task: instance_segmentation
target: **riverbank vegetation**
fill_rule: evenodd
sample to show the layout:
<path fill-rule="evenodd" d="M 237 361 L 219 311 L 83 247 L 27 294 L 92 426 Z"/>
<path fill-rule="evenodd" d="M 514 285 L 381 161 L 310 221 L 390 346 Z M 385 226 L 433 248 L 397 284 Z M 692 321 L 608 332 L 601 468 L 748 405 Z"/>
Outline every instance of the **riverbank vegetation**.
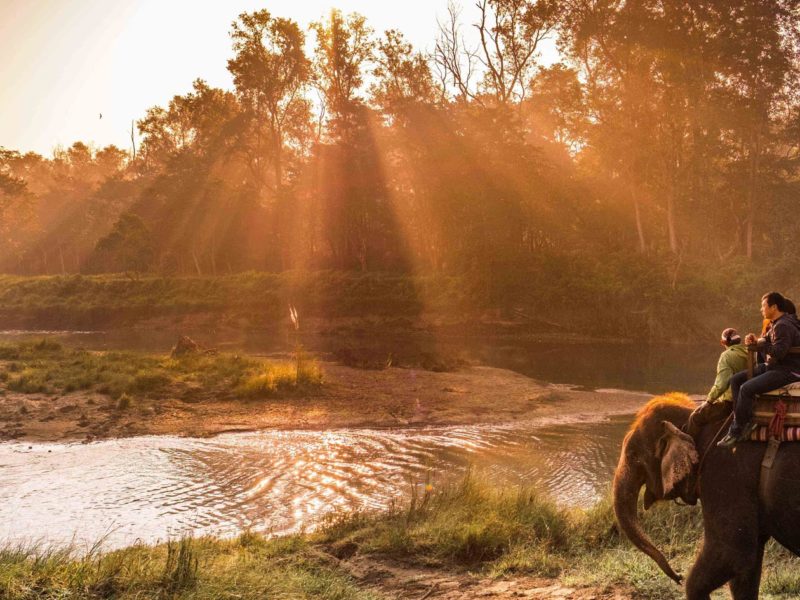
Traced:
<path fill-rule="evenodd" d="M 307 29 L 286 16 L 260 11 L 242 14 L 230 27 L 232 89 L 217 89 L 202 80 L 140 117 L 130 151 L 77 142 L 47 157 L 0 148 L 0 271 L 21 276 L 61 275 L 42 279 L 5 278 L 0 284 L 0 322 L 42 327 L 62 325 L 96 327 L 206 311 L 225 312 L 261 324 L 285 312 L 287 298 L 297 305 L 308 300 L 308 315 L 417 315 L 430 309 L 471 322 L 475 316 L 454 310 L 499 311 L 539 328 L 660 340 L 691 337 L 702 331 L 757 322 L 758 297 L 772 288 L 797 296 L 798 220 L 794 216 L 800 181 L 799 13 L 796 1 L 736 0 L 720 12 L 715 2 L 621 2 L 584 6 L 566 1 L 496 1 L 444 14 L 432 56 L 416 51 L 398 31 L 375 32 L 363 16 L 332 11 Z M 541 60 L 546 39 L 559 48 L 558 63 Z M 456 33 L 469 30 L 486 41 L 473 47 Z M 119 277 L 79 278 L 77 274 L 123 273 Z M 294 272 L 313 274 L 293 289 Z"/>
<path fill-rule="evenodd" d="M 125 351 L 95 352 L 66 347 L 56 342 L 44 339 L 39 341 L 0 345 L 0 389 L 27 394 L 63 395 L 81 391 L 93 392 L 118 400 L 121 409 L 130 406 L 131 398 L 157 398 L 165 396 L 178 396 L 196 402 L 208 397 L 239 399 L 289 395 L 307 391 L 322 384 L 322 371 L 312 358 L 298 356 L 294 361 L 268 361 L 226 353 L 202 353 L 173 358 Z"/>
<path fill-rule="evenodd" d="M 659 600 L 682 597 L 681 589 L 668 580 L 648 557 L 636 550 L 616 532 L 608 499 L 587 511 L 559 509 L 528 488 L 498 489 L 469 477 L 462 482 L 439 489 L 424 488 L 409 502 L 383 513 L 363 513 L 333 518 L 314 534 L 269 539 L 247 532 L 233 540 L 187 539 L 153 547 L 141 545 L 105 554 L 93 552 L 81 557 L 72 553 L 30 548 L 8 548 L 0 552 L 0 596 L 13 600 L 40 598 L 216 598 L 232 596 L 246 599 L 278 596 L 343 600 L 382 598 L 393 583 L 390 565 L 401 565 L 416 576 L 418 586 L 434 573 L 440 583 L 449 578 L 466 589 L 492 579 L 529 577 L 559 579 L 564 586 L 596 588 L 598 597 L 612 589 L 626 597 Z M 657 545 L 686 574 L 701 534 L 699 509 L 663 503 L 646 513 L 641 522 Z M 788 599 L 800 594 L 800 581 L 796 576 L 796 558 L 772 544 L 766 554 L 761 598 Z M 371 561 L 385 568 L 383 577 L 370 577 L 352 567 L 358 561 Z"/>
<path fill-rule="evenodd" d="M 393 273 L 331 271 L 270 273 L 251 272 L 217 277 L 166 277 L 144 276 L 134 279 L 124 275 L 0 276 L 0 321 L 6 329 L 95 329 L 133 327 L 199 327 L 278 330 L 289 326 L 287 305 L 297 305 L 304 333 L 326 332 L 346 336 L 370 331 L 382 335 L 440 328 L 461 335 L 519 335 L 547 333 L 560 336 L 589 336 L 676 341 L 697 340 L 703 334 L 716 336 L 722 328 L 733 325 L 743 330 L 759 327 L 757 301 L 763 291 L 791 278 L 792 269 L 782 264 L 756 268 L 737 262 L 705 270 L 696 264 L 683 282 L 673 289 L 646 260 L 606 257 L 602 264 L 562 260 L 555 266 L 543 260 L 541 268 L 497 275 L 492 283 L 463 276 L 416 276 Z"/>

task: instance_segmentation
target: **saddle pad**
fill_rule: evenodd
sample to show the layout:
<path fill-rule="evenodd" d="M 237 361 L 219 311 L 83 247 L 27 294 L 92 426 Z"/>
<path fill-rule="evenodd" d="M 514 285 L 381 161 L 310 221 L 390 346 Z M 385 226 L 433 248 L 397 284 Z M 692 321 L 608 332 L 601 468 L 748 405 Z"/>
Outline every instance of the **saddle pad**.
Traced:
<path fill-rule="evenodd" d="M 756 398 L 754 410 L 754 420 L 761 425 L 768 425 L 772 419 L 775 412 L 775 405 L 779 396 L 761 395 Z M 780 397 L 786 405 L 787 411 L 786 417 L 784 421 L 784 426 L 800 426 L 800 397 L 782 395 Z"/>
<path fill-rule="evenodd" d="M 800 427 L 796 426 L 792 426 L 783 428 L 783 433 L 780 439 L 784 442 L 796 442 L 800 441 Z M 751 435 L 750 440 L 753 441 L 765 442 L 769 440 L 768 427 L 764 426 L 759 426 Z"/>
<path fill-rule="evenodd" d="M 767 392 L 764 395 L 774 396 L 787 395 L 800 398 L 800 382 L 793 382 L 781 388 Z"/>

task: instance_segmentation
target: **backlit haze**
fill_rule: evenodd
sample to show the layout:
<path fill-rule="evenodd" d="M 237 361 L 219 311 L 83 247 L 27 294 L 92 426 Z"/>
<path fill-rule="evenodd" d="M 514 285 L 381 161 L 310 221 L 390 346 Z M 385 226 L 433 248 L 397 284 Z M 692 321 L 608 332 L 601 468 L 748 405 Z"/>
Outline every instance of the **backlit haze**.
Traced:
<path fill-rule="evenodd" d="M 291 18 L 307 29 L 308 23 L 320 19 L 334 6 L 346 13 L 359 12 L 365 16 L 378 35 L 388 28 L 400 29 L 417 50 L 432 50 L 437 30 L 437 18 L 445 19 L 448 0 L 409 0 L 400 5 L 366 0 L 345 0 L 332 4 L 330 0 L 247 0 L 204 2 L 189 0 L 120 0 L 110 3 L 99 0 L 0 0 L 0 105 L 0 146 L 25 152 L 34 151 L 49 156 L 56 145 L 68 146 L 79 140 L 101 147 L 111 144 L 128 149 L 131 121 L 141 119 L 148 107 L 166 104 L 175 95 L 190 92 L 192 81 L 200 77 L 213 86 L 232 89 L 232 80 L 225 66 L 231 55 L 230 24 L 243 12 L 267 8 L 273 15 Z M 470 17 L 473 3 L 466 3 L 462 15 Z M 543 60 L 552 63 L 552 51 Z"/>

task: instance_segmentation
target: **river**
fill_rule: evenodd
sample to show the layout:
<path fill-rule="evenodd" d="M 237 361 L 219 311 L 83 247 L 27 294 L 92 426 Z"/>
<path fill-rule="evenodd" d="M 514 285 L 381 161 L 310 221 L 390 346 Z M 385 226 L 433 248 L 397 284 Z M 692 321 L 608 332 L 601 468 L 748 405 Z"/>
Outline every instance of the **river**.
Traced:
<path fill-rule="evenodd" d="M 106 550 L 140 541 L 153 542 L 184 534 L 231 536 L 246 529 L 275 535 L 311 529 L 336 511 L 384 509 L 410 498 L 412 486 L 442 486 L 463 476 L 468 469 L 497 485 L 531 487 L 567 507 L 589 507 L 606 493 L 630 414 L 622 414 L 599 390 L 597 410 L 592 416 L 568 414 L 559 422 L 518 422 L 506 424 L 387 430 L 273 431 L 221 435 L 214 438 L 142 437 L 77 444 L 0 443 L 0 539 L 11 543 L 30 542 L 87 549 L 100 540 Z M 482 342 L 469 346 L 470 359 L 494 366 L 509 368 L 535 378 L 593 389 L 612 387 L 658 392 L 673 388 L 698 393 L 713 373 L 716 352 L 711 348 L 647 348 L 611 345 L 599 353 L 596 344 L 552 346 Z M 89 347 L 122 347 L 118 339 L 98 333 L 55 335 Z M 252 352 L 272 350 L 239 342 L 229 345 Z M 15 332 L 1 337 L 15 339 L 28 336 Z"/>

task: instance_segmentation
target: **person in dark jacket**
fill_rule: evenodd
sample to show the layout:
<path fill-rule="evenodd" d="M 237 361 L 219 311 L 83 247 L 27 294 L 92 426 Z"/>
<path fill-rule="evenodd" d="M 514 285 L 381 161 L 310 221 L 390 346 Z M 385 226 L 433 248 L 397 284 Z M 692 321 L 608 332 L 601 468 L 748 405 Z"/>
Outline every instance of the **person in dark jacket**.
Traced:
<path fill-rule="evenodd" d="M 765 319 L 769 319 L 770 324 L 766 338 L 757 340 L 752 332 L 745 337 L 745 345 L 756 345 L 764 350 L 767 362 L 759 364 L 755 367 L 752 379 L 747 380 L 747 371 L 739 372 L 730 379 L 734 405 L 734 419 L 727 434 L 717 445 L 724 447 L 730 447 L 741 441 L 748 439 L 755 428 L 753 417 L 753 407 L 756 395 L 777 389 L 795 381 L 800 381 L 800 354 L 789 353 L 791 347 L 800 347 L 800 321 L 792 314 L 787 311 L 795 305 L 787 305 L 787 299 L 777 292 L 771 292 L 762 296 L 761 313 Z"/>

